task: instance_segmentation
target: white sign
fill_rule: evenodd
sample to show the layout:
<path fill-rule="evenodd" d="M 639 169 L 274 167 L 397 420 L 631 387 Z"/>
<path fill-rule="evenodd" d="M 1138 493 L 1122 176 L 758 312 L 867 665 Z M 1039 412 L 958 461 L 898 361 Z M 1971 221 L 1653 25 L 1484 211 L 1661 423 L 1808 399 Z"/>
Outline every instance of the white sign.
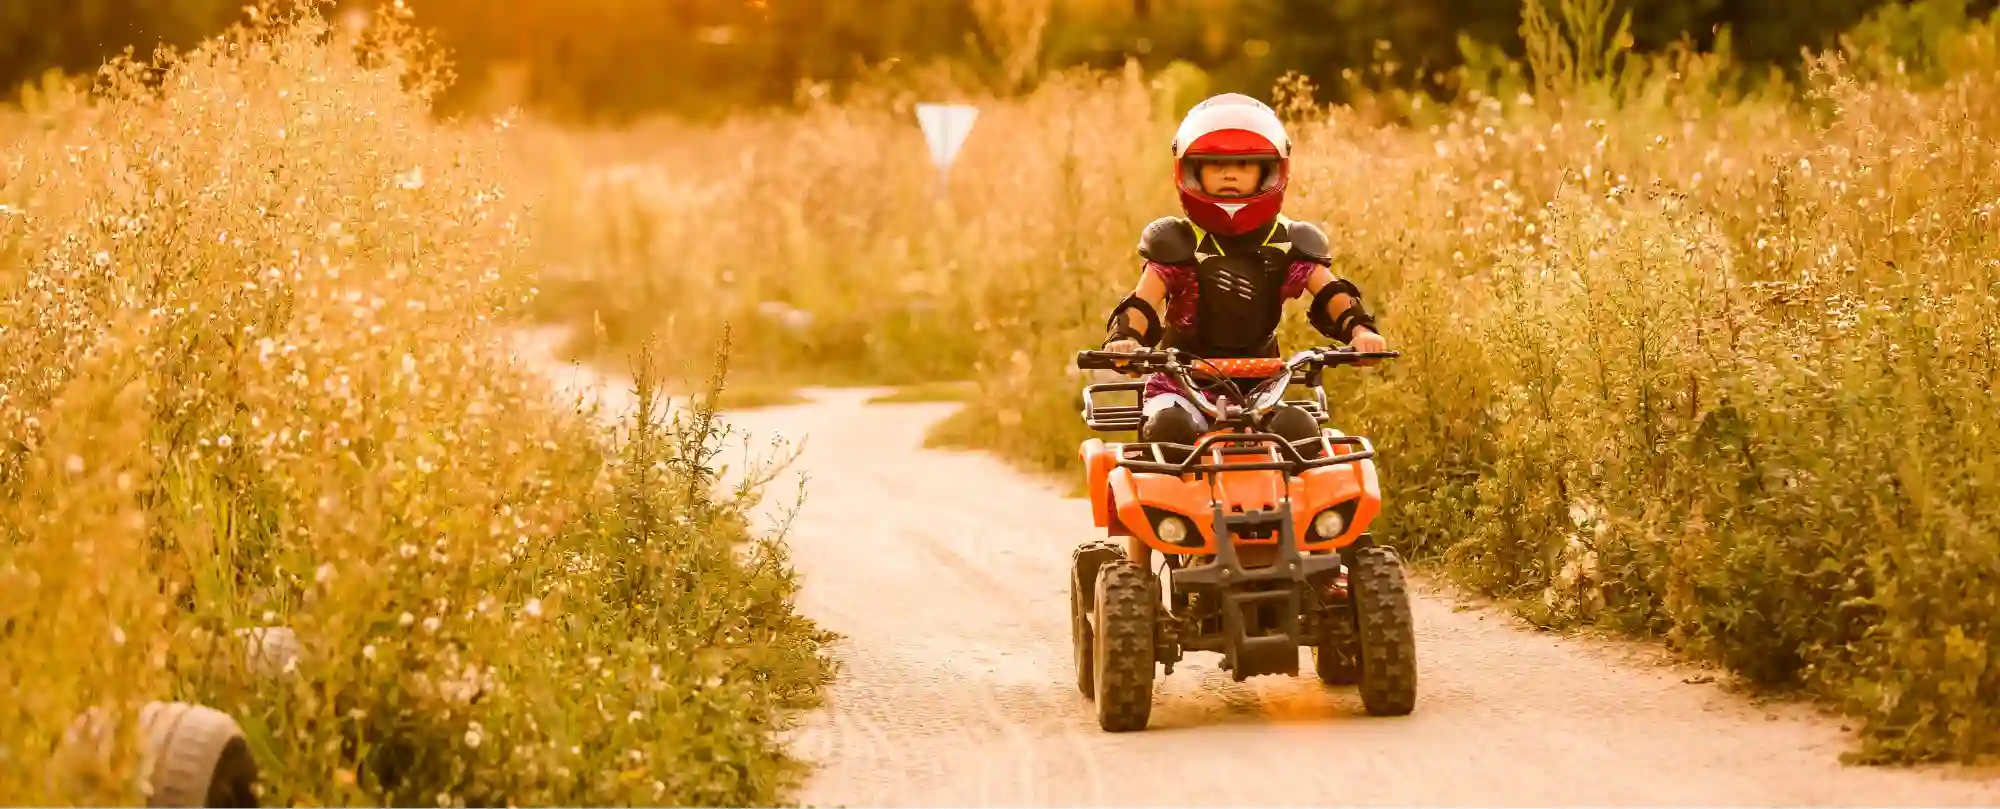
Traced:
<path fill-rule="evenodd" d="M 915 109 L 933 161 L 942 174 L 948 173 L 973 126 L 978 116 L 978 108 L 967 105 L 918 104 Z"/>

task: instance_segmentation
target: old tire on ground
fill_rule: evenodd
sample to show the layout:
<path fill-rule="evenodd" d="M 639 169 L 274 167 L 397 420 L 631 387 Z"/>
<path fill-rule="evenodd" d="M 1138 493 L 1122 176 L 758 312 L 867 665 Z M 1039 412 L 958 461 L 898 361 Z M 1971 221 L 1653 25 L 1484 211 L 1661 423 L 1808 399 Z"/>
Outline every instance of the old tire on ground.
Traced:
<path fill-rule="evenodd" d="M 1392 550 L 1381 546 L 1357 550 L 1351 569 L 1351 589 L 1360 644 L 1360 693 L 1366 713 L 1375 716 L 1400 716 L 1410 714 L 1415 707 L 1417 678 L 1413 619 L 1401 561 Z"/>
<path fill-rule="evenodd" d="M 1098 570 L 1104 563 L 1122 558 L 1124 554 L 1117 544 L 1106 540 L 1092 540 L 1080 544 L 1073 550 L 1070 588 L 1072 643 L 1077 686 L 1084 697 L 1091 698 L 1095 697 L 1093 670 L 1094 666 L 1093 637 L 1090 615 L 1095 603 L 1095 586 Z"/>
<path fill-rule="evenodd" d="M 1350 605 L 1328 613 L 1321 625 L 1321 636 L 1313 651 L 1316 674 L 1322 683 L 1331 686 L 1351 686 L 1360 682 L 1359 639 L 1354 610 Z"/>
<path fill-rule="evenodd" d="M 281 626 L 268 626 L 239 629 L 236 634 L 244 639 L 246 657 L 252 669 L 262 676 L 273 677 L 286 673 L 301 657 L 302 647 L 295 633 L 289 628 Z"/>
<path fill-rule="evenodd" d="M 149 702 L 140 709 L 139 722 L 140 762 L 136 776 L 147 795 L 148 807 L 255 807 L 259 805 L 253 788 L 257 778 L 256 765 L 238 725 L 229 716 L 203 706 L 174 702 Z M 50 766 L 51 788 L 56 794 L 78 795 L 116 788 L 100 780 L 116 746 L 117 721 L 113 713 L 100 706 L 84 711 L 71 724 L 62 737 Z"/>
<path fill-rule="evenodd" d="M 149 779 L 152 791 L 147 804 L 152 807 L 257 807 L 258 803 L 253 787 L 257 779 L 257 768 L 240 727 L 231 717 L 208 707 L 179 702 L 146 704 L 140 715 L 141 729 L 153 767 Z"/>
<path fill-rule="evenodd" d="M 1157 606 L 1144 569 L 1122 557 L 1100 567 L 1095 588 L 1093 674 L 1098 721 L 1103 730 L 1111 732 L 1142 731 L 1149 722 L 1155 671 L 1154 625 Z"/>

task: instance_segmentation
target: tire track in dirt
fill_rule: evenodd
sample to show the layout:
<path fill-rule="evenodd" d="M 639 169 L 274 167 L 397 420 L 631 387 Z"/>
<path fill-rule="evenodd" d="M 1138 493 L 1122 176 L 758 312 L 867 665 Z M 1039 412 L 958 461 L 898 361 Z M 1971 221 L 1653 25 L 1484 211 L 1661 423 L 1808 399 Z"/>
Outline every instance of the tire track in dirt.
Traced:
<path fill-rule="evenodd" d="M 1837 760 L 1847 741 L 1837 721 L 1802 706 L 1758 707 L 1716 685 L 1685 683 L 1693 669 L 1654 662 L 1644 646 L 1527 632 L 1491 609 L 1463 609 L 1418 581 L 1419 704 L 1414 716 L 1367 718 L 1353 689 L 1327 689 L 1312 678 L 1263 677 L 1236 684 L 1207 655 L 1195 654 L 1159 681 L 1152 723 L 1146 732 L 1110 735 L 1097 729 L 1091 704 L 1075 691 L 1069 645 L 1067 567 L 1073 544 L 1095 536 L 1086 505 L 983 454 L 922 449 L 925 433 L 952 405 L 870 405 L 870 391 L 809 391 L 812 403 L 730 414 L 726 419 L 762 447 L 773 434 L 805 447 L 762 511 L 774 518 L 803 473 L 807 498 L 788 539 L 803 580 L 800 607 L 846 639 L 835 649 L 843 670 L 820 710 L 794 735 L 793 750 L 819 766 L 797 799 L 809 805 L 1148 805 L 1860 805 L 2000 806 L 2000 781 L 1961 772 L 1844 767 Z M 604 391 L 614 410 L 622 394 Z"/>

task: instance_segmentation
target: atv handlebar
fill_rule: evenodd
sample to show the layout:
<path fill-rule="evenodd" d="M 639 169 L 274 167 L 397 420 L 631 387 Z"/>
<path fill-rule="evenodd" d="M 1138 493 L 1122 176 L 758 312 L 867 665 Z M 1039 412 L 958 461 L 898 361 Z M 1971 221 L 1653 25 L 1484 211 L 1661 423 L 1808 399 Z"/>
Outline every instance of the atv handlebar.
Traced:
<path fill-rule="evenodd" d="M 1125 353 L 1093 350 L 1084 350 L 1077 353 L 1076 366 L 1082 370 L 1121 370 L 1121 364 L 1128 363 L 1164 362 L 1169 358 L 1167 352 L 1154 351 Z"/>
<path fill-rule="evenodd" d="M 1324 347 L 1298 352 L 1288 359 L 1269 358 L 1212 360 L 1188 355 L 1176 349 L 1138 351 L 1128 353 L 1086 350 L 1077 353 L 1076 366 L 1083 370 L 1113 370 L 1136 374 L 1169 373 L 1192 392 L 1197 386 L 1189 374 L 1198 372 L 1220 383 L 1235 399 L 1237 408 L 1247 407 L 1251 414 L 1260 413 L 1280 403 L 1283 392 L 1297 372 L 1307 371 L 1309 385 L 1318 385 L 1315 371 L 1330 366 L 1351 365 L 1366 361 L 1401 357 L 1398 351 L 1359 352 L 1347 347 Z M 1229 419 L 1230 406 L 1218 407 L 1204 400 L 1206 396 L 1196 395 L 1193 403 L 1212 418 Z M 1246 395 L 1230 376 L 1238 374 L 1247 377 L 1264 377 L 1262 381 Z"/>
<path fill-rule="evenodd" d="M 1177 366 L 1188 371 L 1201 372 L 1199 365 L 1228 362 L 1233 360 L 1207 360 L 1186 355 L 1176 349 L 1124 353 L 1095 350 L 1078 351 L 1076 365 L 1080 370 L 1112 370 L 1139 373 L 1174 372 Z M 1361 361 L 1399 358 L 1401 353 L 1395 351 L 1373 352 L 1358 352 L 1348 348 L 1325 347 L 1305 350 L 1273 367 L 1293 372 L 1312 365 L 1323 367 L 1354 364 Z M 1268 358 L 1274 363 L 1281 362 L 1276 358 Z"/>

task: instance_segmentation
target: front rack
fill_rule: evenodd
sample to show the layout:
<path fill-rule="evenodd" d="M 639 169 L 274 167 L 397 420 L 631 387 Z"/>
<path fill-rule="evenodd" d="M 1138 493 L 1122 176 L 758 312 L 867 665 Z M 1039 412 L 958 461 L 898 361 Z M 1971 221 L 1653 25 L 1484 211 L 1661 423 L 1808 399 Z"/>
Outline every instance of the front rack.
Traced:
<path fill-rule="evenodd" d="M 1204 437 L 1194 445 L 1154 442 L 1128 445 L 1116 465 L 1141 473 L 1154 473 L 1181 476 L 1210 473 L 1262 471 L 1302 472 L 1325 467 L 1336 466 L 1372 459 L 1375 454 L 1371 442 L 1363 436 L 1319 436 L 1290 443 L 1276 433 L 1216 433 Z M 1209 450 L 1213 449 L 1223 457 L 1268 453 L 1274 445 L 1283 457 L 1279 460 L 1239 463 L 1211 462 Z M 1322 458 L 1307 459 L 1301 449 L 1315 446 L 1322 451 Z M 1176 463 L 1164 460 L 1168 452 L 1187 453 L 1186 460 Z M 1335 455 L 1333 446 L 1360 447 L 1356 451 Z M 1152 455 L 1151 460 L 1129 456 L 1140 453 Z"/>
<path fill-rule="evenodd" d="M 1136 432 L 1142 427 L 1145 419 L 1141 404 L 1127 405 L 1100 405 L 1095 398 L 1101 394 L 1130 393 L 1142 399 L 1146 381 L 1122 381 L 1086 385 L 1083 391 L 1083 418 L 1087 427 L 1096 432 Z M 1290 384 L 1309 385 L 1315 398 L 1309 400 L 1286 400 L 1285 404 L 1302 410 L 1317 423 L 1325 423 L 1329 418 L 1324 389 L 1314 385 L 1309 373 L 1294 374 Z"/>

